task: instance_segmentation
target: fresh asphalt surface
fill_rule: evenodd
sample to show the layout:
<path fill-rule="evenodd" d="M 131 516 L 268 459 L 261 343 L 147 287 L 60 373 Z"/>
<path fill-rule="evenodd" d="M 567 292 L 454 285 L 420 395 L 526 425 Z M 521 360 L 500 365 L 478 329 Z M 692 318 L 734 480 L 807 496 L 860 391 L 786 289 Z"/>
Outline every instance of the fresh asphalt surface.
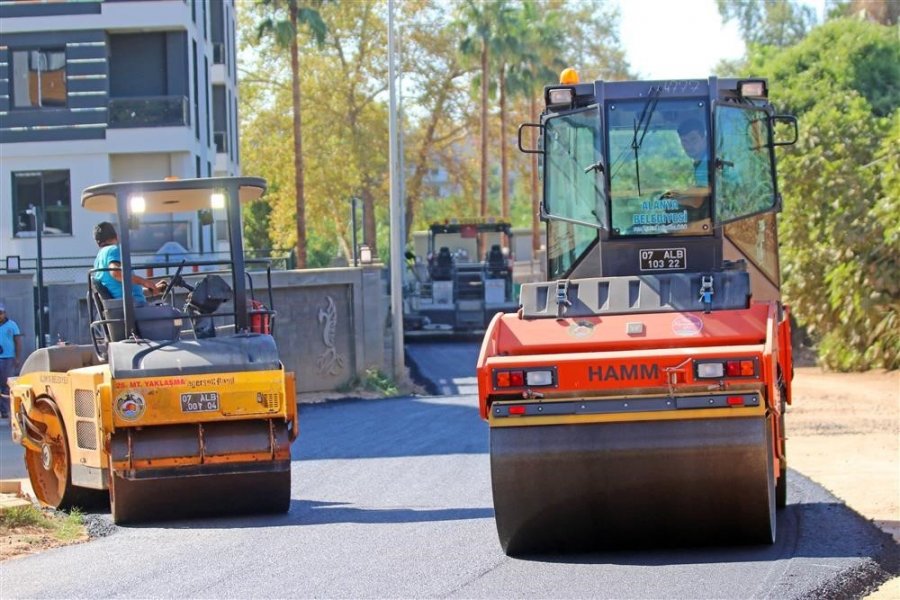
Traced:
<path fill-rule="evenodd" d="M 496 539 L 491 498 L 487 426 L 479 420 L 472 372 L 479 345 L 472 343 L 427 343 L 410 346 L 410 359 L 444 396 L 374 400 L 347 400 L 301 406 L 301 435 L 295 444 L 291 510 L 285 515 L 179 521 L 118 528 L 109 537 L 0 563 L 0 598 L 158 597 L 247 598 L 287 597 L 646 598 L 752 598 L 853 597 L 897 569 L 897 544 L 817 485 L 792 471 L 789 486 L 790 505 L 778 514 L 778 541 L 775 545 L 634 551 L 515 559 L 504 556 Z M 19 453 L 2 430 L 0 477 L 22 475 Z"/>

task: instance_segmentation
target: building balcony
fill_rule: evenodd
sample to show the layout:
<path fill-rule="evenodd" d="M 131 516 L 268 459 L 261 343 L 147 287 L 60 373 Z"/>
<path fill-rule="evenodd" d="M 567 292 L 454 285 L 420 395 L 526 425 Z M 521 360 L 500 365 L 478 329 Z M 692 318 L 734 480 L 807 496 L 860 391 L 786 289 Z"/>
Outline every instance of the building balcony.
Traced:
<path fill-rule="evenodd" d="M 109 128 L 163 127 L 180 126 L 190 126 L 190 114 L 188 98 L 183 96 L 157 96 L 149 97 L 111 98 L 109 102 Z"/>

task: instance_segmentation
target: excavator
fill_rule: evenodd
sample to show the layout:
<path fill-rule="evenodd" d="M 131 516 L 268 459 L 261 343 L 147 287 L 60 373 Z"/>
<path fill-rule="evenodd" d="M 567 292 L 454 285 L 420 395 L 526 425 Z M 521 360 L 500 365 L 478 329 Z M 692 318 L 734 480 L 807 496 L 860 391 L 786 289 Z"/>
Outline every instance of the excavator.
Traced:
<path fill-rule="evenodd" d="M 568 68 L 557 85 L 546 86 L 541 121 L 519 127 L 519 150 L 540 155 L 543 192 L 540 217 L 547 223 L 547 281 L 522 285 L 518 312 L 495 315 L 484 335 L 477 364 L 480 415 L 489 425 L 493 501 L 500 546 L 508 555 L 681 545 L 774 543 L 777 510 L 788 502 L 784 415 L 791 398 L 792 363 L 788 306 L 781 302 L 776 215 L 782 205 L 777 183 L 775 149 L 797 142 L 797 120 L 777 113 L 769 101 L 767 80 L 710 78 L 696 80 L 583 82 Z M 523 146 L 523 131 L 539 129 L 537 146 Z"/>
<path fill-rule="evenodd" d="M 273 319 L 270 267 L 252 273 L 242 247 L 241 204 L 258 199 L 266 190 L 266 180 L 253 177 L 216 178 L 110 183 L 88 187 L 80 196 L 84 209 L 117 216 L 119 260 L 88 271 L 86 302 L 89 311 L 91 345 L 64 344 L 38 349 L 27 358 L 18 377 L 11 381 L 11 434 L 24 448 L 24 459 L 33 491 L 42 505 L 55 508 L 86 507 L 108 499 L 113 521 L 123 523 L 219 514 L 286 512 L 290 507 L 291 445 L 298 433 L 294 375 L 283 367 L 272 333 Z M 199 217 L 201 223 L 211 224 L 217 212 L 225 224 L 230 251 L 227 258 L 181 260 L 178 264 L 143 262 L 132 251 L 132 237 L 145 220 Z M 115 295 L 101 276 L 104 272 L 126 283 L 139 271 L 167 283 L 162 298 L 144 298 L 142 289 L 123 284 Z"/>

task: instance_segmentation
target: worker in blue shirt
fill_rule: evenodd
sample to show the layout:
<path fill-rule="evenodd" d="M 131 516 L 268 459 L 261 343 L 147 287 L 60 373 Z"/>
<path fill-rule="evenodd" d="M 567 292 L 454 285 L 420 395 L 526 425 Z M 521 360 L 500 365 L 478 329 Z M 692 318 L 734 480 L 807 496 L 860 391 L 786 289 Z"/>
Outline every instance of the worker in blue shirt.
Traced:
<path fill-rule="evenodd" d="M 123 297 L 123 291 L 121 265 L 121 256 L 117 234 L 113 225 L 108 222 L 101 222 L 94 227 L 94 238 L 100 248 L 95 259 L 93 278 L 108 290 L 112 298 L 118 299 Z M 149 290 L 162 291 L 165 287 L 165 281 L 153 282 L 136 274 L 132 273 L 133 295 L 135 306 L 140 306 L 146 304 L 145 287 Z"/>
<path fill-rule="evenodd" d="M 16 322 L 8 318 L 5 304 L 0 301 L 0 418 L 9 418 L 9 393 L 8 378 L 16 376 L 21 365 L 22 359 L 22 334 Z"/>

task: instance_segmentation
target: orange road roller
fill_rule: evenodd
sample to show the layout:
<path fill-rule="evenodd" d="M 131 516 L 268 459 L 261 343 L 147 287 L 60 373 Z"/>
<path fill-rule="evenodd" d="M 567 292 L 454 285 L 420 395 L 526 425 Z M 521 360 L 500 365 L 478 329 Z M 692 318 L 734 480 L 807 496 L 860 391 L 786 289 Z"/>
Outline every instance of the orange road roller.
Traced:
<path fill-rule="evenodd" d="M 493 498 L 500 543 L 507 555 L 717 543 L 773 543 L 776 533 L 776 508 L 786 504 L 785 405 L 790 402 L 792 366 L 788 307 L 781 304 L 776 215 L 781 206 L 775 171 L 775 147 L 797 141 L 796 119 L 776 113 L 768 101 L 767 81 L 724 79 L 579 83 L 570 71 L 562 84 L 545 87 L 542 120 L 519 129 L 519 149 L 541 156 L 548 281 L 522 285 L 518 313 L 496 315 L 485 334 L 477 365 L 480 413 L 489 425 Z M 529 128 L 535 130 L 536 146 L 524 143 Z"/>

